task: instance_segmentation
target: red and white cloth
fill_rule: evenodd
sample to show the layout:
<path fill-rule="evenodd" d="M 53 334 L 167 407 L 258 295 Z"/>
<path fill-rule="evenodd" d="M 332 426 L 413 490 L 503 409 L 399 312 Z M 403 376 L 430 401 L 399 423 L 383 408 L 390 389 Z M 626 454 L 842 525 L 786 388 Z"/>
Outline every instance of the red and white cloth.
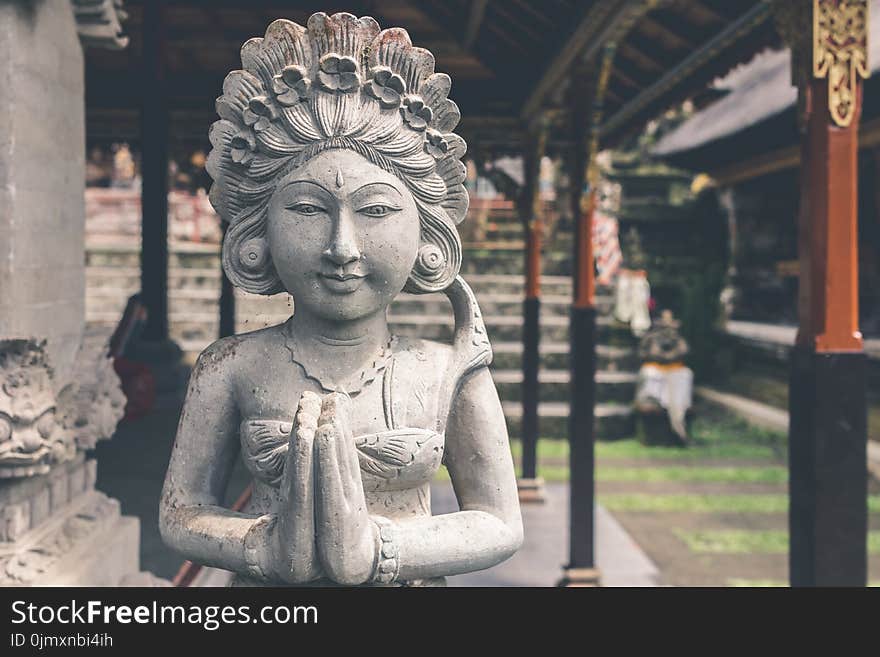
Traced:
<path fill-rule="evenodd" d="M 618 237 L 618 220 L 598 210 L 593 213 L 592 236 L 594 253 L 597 270 L 597 284 L 606 286 L 611 285 L 614 277 L 620 269 L 622 261 L 622 254 Z"/>

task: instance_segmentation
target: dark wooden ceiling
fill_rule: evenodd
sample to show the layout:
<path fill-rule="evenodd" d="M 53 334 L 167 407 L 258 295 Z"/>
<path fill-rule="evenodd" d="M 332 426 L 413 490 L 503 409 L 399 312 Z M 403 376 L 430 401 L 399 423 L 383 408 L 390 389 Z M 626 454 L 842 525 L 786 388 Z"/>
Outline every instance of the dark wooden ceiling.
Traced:
<path fill-rule="evenodd" d="M 202 143 L 214 116 L 214 102 L 227 72 L 240 67 L 239 48 L 248 38 L 262 35 L 270 21 L 283 16 L 303 25 L 314 11 L 342 11 L 375 17 L 382 27 L 405 26 L 415 44 L 430 49 L 437 59 L 437 70 L 449 73 L 453 80 L 452 98 L 459 104 L 464 118 L 461 131 L 473 146 L 509 152 L 518 150 L 524 123 L 524 109 L 529 105 L 565 112 L 563 96 L 552 91 L 565 84 L 580 84 L 572 72 L 584 69 L 583 54 L 603 35 L 600 23 L 643 0 L 396 0 L 349 0 L 343 4 L 306 0 L 180 0 L 167 2 L 165 62 L 168 98 L 172 113 L 172 140 Z M 668 0 L 636 22 L 619 47 L 609 85 L 605 117 L 610 117 L 762 0 Z M 129 47 L 122 51 L 89 50 L 86 59 L 88 133 L 91 139 L 137 139 L 141 94 L 143 5 L 146 0 L 127 0 Z M 702 67 L 699 73 L 639 112 L 616 135 L 664 109 L 668 99 L 692 93 L 730 63 L 723 58 L 738 62 L 771 38 L 765 25 Z"/>

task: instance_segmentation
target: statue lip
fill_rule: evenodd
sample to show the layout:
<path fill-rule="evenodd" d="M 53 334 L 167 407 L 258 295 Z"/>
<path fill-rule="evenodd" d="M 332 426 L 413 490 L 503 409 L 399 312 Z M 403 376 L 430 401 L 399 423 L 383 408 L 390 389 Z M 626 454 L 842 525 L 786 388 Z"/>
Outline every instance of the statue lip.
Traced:
<path fill-rule="evenodd" d="M 366 275 L 352 273 L 326 272 L 320 272 L 318 277 L 322 280 L 324 286 L 331 292 L 335 294 L 349 294 L 354 292 L 359 289 L 362 285 Z"/>
<path fill-rule="evenodd" d="M 361 279 L 367 276 L 358 274 L 350 273 L 343 274 L 335 273 L 325 273 L 323 272 L 319 274 L 320 276 L 334 280 L 342 281 L 346 281 L 354 279 Z"/>

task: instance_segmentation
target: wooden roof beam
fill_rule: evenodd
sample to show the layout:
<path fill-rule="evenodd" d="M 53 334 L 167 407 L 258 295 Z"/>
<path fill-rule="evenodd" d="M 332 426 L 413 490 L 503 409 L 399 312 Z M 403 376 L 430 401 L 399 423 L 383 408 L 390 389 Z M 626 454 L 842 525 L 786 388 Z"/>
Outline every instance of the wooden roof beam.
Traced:
<path fill-rule="evenodd" d="M 680 0 L 678 3 L 671 3 L 671 9 L 678 9 L 681 14 L 687 15 L 700 23 L 714 23 L 718 25 L 725 23 L 726 19 L 710 7 L 704 3 L 692 0 L 687 0 L 686 4 Z"/>
<path fill-rule="evenodd" d="M 641 7 L 641 0 L 627 0 L 623 2 L 594 2 L 565 43 L 545 69 L 534 90 L 523 105 L 521 115 L 527 120 L 539 111 L 545 99 L 553 88 L 569 73 L 578 56 L 588 59 L 596 55 L 610 38 L 626 21 L 630 12 Z"/>
<path fill-rule="evenodd" d="M 770 16 L 770 3 L 759 2 L 720 32 L 703 44 L 653 84 L 644 90 L 607 120 L 600 129 L 600 136 L 604 137 L 620 129 L 624 124 L 675 87 L 726 48 L 765 22 Z"/>
<path fill-rule="evenodd" d="M 649 16 L 645 16 L 639 23 L 639 29 L 648 35 L 655 36 L 660 40 L 665 42 L 671 47 L 675 49 L 686 50 L 691 51 L 697 46 L 684 37 Z"/>
<path fill-rule="evenodd" d="M 617 55 L 631 61 L 641 69 L 647 72 L 658 73 L 662 73 L 664 70 L 663 66 L 654 59 L 630 43 L 625 41 L 617 46 Z"/>
<path fill-rule="evenodd" d="M 463 42 L 463 47 L 467 50 L 471 50 L 476 40 L 483 21 L 488 0 L 473 0 L 471 4 L 465 31 Z"/>

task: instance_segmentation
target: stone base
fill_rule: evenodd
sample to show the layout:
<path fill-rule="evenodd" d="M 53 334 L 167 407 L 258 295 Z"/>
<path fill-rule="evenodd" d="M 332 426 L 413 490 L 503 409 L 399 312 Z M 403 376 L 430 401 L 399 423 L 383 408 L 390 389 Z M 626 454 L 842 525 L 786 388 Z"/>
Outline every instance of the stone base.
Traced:
<path fill-rule="evenodd" d="M 562 587 L 597 587 L 601 586 L 600 571 L 596 568 L 569 568 L 564 569 L 562 579 L 558 582 L 557 586 Z"/>
<path fill-rule="evenodd" d="M 63 555 L 48 572 L 31 584 L 35 585 L 64 586 L 118 586 L 124 579 L 141 574 L 139 570 L 139 542 L 140 534 L 139 519 L 129 516 L 119 516 L 112 520 L 105 519 L 105 529 L 89 536 L 88 540 L 81 541 L 72 551 Z M 110 502 L 116 502 L 111 498 L 105 498 Z M 118 510 L 118 504 L 113 507 Z"/>
<path fill-rule="evenodd" d="M 121 515 L 119 502 L 94 489 L 96 461 L 85 460 L 81 452 L 72 462 L 57 466 L 47 475 L 25 479 L 4 481 L 0 487 L 0 586 L 114 586 L 139 573 L 139 519 Z"/>
<path fill-rule="evenodd" d="M 517 480 L 517 485 L 520 503 L 525 504 L 540 504 L 545 503 L 546 499 L 544 484 L 544 478 L 521 478 Z"/>

